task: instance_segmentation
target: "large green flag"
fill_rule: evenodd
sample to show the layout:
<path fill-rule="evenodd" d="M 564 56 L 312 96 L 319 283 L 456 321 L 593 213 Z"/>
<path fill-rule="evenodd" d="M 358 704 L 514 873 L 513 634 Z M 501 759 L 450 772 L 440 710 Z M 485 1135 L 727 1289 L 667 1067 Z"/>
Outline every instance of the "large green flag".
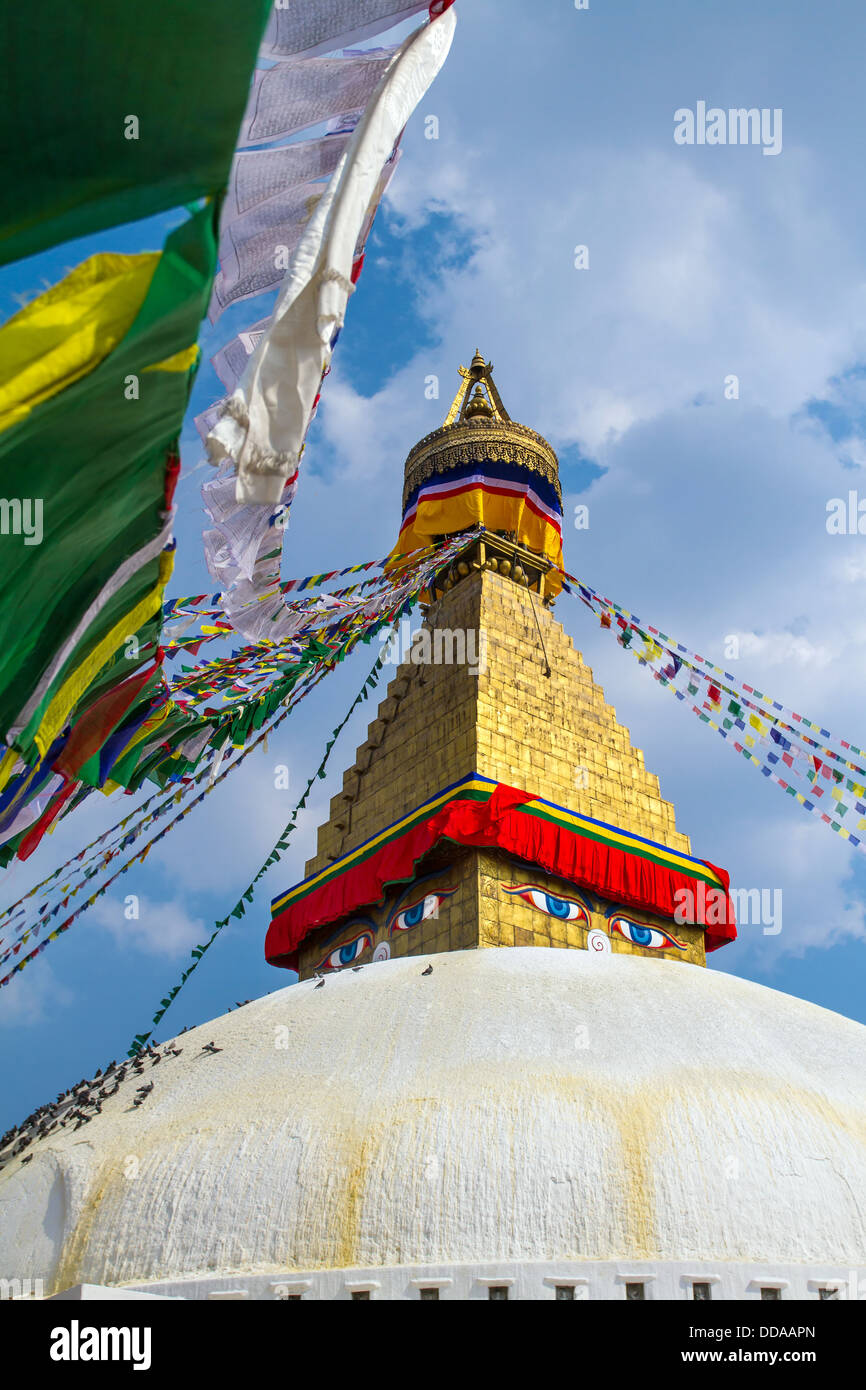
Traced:
<path fill-rule="evenodd" d="M 218 193 L 225 185 L 271 0 L 152 0 L 129 4 L 108 0 L 51 5 L 9 0 L 0 23 L 4 76 L 0 140 L 3 151 L 3 191 L 0 195 L 0 264 L 27 256 L 58 243 Z"/>
<path fill-rule="evenodd" d="M 87 374 L 33 406 L 21 421 L 0 434 L 0 463 L 5 497 L 30 504 L 31 522 L 39 502 L 39 543 L 29 544 L 26 535 L 4 535 L 3 601 L 0 605 L 0 731 L 29 759 L 35 745 L 43 755 L 102 669 L 158 611 L 171 556 L 164 548 L 167 538 L 167 455 L 179 433 L 194 370 L 196 336 L 209 298 L 216 253 L 216 206 L 212 202 L 182 224 L 168 239 L 130 326 L 117 345 Z M 130 674 L 149 654 L 129 644 L 128 665 L 121 661 L 117 675 Z M 85 317 L 81 331 L 94 334 L 94 321 Z M 157 583 L 148 585 L 156 561 L 159 568 Z"/>

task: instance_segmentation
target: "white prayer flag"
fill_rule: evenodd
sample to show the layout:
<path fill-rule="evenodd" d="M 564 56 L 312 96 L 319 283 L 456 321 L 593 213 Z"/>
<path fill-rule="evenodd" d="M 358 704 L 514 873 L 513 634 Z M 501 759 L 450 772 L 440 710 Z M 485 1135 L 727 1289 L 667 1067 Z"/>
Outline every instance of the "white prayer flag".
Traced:
<path fill-rule="evenodd" d="M 233 392 L 237 383 L 245 368 L 248 360 L 264 334 L 270 321 L 268 317 L 251 326 L 248 330 L 240 333 L 210 359 L 215 372 L 229 393 Z"/>
<path fill-rule="evenodd" d="M 331 177 L 346 147 L 349 137 L 346 133 L 269 149 L 243 152 L 235 156 L 230 174 L 227 193 L 221 214 L 221 232 L 230 223 L 259 204 L 279 195 L 293 186 Z"/>
<path fill-rule="evenodd" d="M 290 188 L 283 194 L 255 206 L 223 227 L 220 239 L 220 269 L 215 278 L 209 312 L 210 321 L 214 324 L 229 305 L 252 297 L 276 286 L 282 281 L 312 213 L 325 192 L 326 184 L 307 183 Z"/>
<path fill-rule="evenodd" d="M 268 57 L 295 55 L 312 56 L 317 53 L 331 52 L 379 33 L 428 8 L 424 0 L 414 0 L 413 4 L 404 0 L 312 0 L 286 5 L 284 1 L 273 10 L 262 44 L 261 55 Z"/>
<path fill-rule="evenodd" d="M 298 59 L 254 72 L 252 89 L 238 139 L 238 148 L 282 138 L 346 113 L 364 109 L 396 50 L 390 48 L 365 57 Z"/>
<path fill-rule="evenodd" d="M 218 422 L 221 414 L 221 403 L 217 403 L 194 418 L 193 422 L 203 443 L 207 448 L 207 443 L 210 433 Z"/>

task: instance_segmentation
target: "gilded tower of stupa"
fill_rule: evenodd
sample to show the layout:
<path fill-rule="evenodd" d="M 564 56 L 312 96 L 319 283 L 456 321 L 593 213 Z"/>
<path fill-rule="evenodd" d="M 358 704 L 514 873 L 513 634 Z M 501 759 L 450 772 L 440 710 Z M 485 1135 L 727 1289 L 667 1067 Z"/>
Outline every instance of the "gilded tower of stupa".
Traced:
<path fill-rule="evenodd" d="M 691 902 L 713 891 L 723 900 L 728 881 L 722 871 L 692 856 L 688 837 L 677 829 L 673 809 L 552 609 L 562 585 L 561 496 L 557 457 L 547 440 L 509 418 L 487 363 L 476 353 L 442 427 L 420 440 L 406 459 L 401 532 L 396 554 L 466 533 L 466 546 L 437 576 L 424 619 L 331 806 L 303 882 L 275 900 L 266 954 L 273 963 L 297 967 L 301 978 L 372 960 L 485 947 L 531 946 L 608 951 L 705 964 L 705 951 L 733 936 L 733 926 L 706 926 Z"/>

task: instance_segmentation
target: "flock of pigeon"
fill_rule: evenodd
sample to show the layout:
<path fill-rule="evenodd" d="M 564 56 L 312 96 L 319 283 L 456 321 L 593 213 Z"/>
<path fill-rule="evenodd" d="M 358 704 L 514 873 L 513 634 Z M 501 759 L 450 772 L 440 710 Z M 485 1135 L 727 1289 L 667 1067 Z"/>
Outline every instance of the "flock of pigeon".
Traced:
<path fill-rule="evenodd" d="M 159 1045 L 151 1044 L 132 1059 L 119 1064 L 113 1059 L 104 1070 L 98 1069 L 92 1081 L 83 1079 L 57 1096 L 56 1101 L 39 1107 L 21 1123 L 0 1136 L 0 1171 L 12 1160 L 22 1155 L 31 1144 L 69 1126 L 76 1130 L 91 1122 L 102 1111 L 103 1103 L 118 1093 L 123 1085 L 133 1109 L 140 1107 L 154 1091 L 155 1080 L 143 1081 L 134 1089 L 125 1084 L 145 1074 L 166 1059 L 179 1056 L 183 1051 L 175 1039 L 160 1050 Z M 203 1045 L 200 1055 L 214 1054 L 223 1050 L 212 1041 Z M 34 1155 L 30 1154 L 21 1158 L 22 1165 L 28 1163 Z M 237 1002 L 237 1008 L 252 1001 L 246 1000 Z"/>
<path fill-rule="evenodd" d="M 0 1136 L 0 1171 L 12 1160 L 22 1155 L 32 1143 L 70 1125 L 76 1130 L 91 1122 L 102 1110 L 103 1102 L 116 1095 L 127 1081 L 140 1076 L 166 1059 L 181 1055 L 184 1049 L 176 1047 L 176 1039 L 159 1051 L 159 1045 L 150 1044 L 132 1059 L 119 1065 L 113 1060 L 104 1070 L 98 1069 L 93 1080 L 82 1080 L 57 1096 L 56 1101 L 39 1107 L 21 1123 Z M 130 1105 L 138 1109 L 154 1090 L 155 1081 L 151 1080 L 138 1085 Z M 223 1050 L 211 1041 L 202 1046 L 201 1055 L 211 1055 Z M 316 990 L 324 986 L 326 977 L 316 971 Z M 427 976 L 432 974 L 433 968 L 431 963 L 421 974 Z M 22 1165 L 28 1163 L 32 1158 L 32 1154 L 21 1158 Z M 246 1000 L 235 1003 L 239 1009 L 252 1000 Z M 356 965 L 351 969 L 356 972 L 363 968 Z M 188 1031 L 185 1027 L 179 1036 Z"/>

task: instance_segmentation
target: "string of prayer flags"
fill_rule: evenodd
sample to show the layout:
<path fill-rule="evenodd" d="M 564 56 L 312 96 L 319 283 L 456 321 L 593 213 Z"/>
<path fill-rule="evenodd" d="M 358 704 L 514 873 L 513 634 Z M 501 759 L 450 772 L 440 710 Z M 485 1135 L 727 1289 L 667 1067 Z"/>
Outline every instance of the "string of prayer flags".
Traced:
<path fill-rule="evenodd" d="M 187 802 L 179 812 L 46 938 L 54 941 L 133 864 L 143 862 L 150 850 L 225 777 L 251 748 L 259 745 L 278 721 L 268 724 L 276 712 L 280 721 L 360 640 L 367 642 L 382 628 L 397 623 L 428 587 L 433 574 L 447 562 L 452 552 L 466 538 L 456 538 L 435 552 L 415 557 L 404 566 L 399 584 L 390 576 L 381 576 L 385 599 L 372 606 L 365 597 L 363 611 L 339 616 L 335 624 L 308 635 L 301 652 L 268 645 L 265 652 L 246 649 L 183 673 L 172 690 L 174 715 L 166 705 L 160 718 L 150 717 L 156 747 L 143 733 L 141 750 L 133 750 L 134 764 L 127 774 L 131 785 L 150 775 L 169 792 L 152 810 L 149 804 L 120 823 L 117 843 L 109 839 L 119 827 L 102 834 L 90 859 L 83 850 L 56 888 L 57 901 L 39 904 L 37 920 L 9 911 L 14 940 L 0 957 L 0 969 L 51 922 L 89 882 L 132 846 L 141 835 L 182 800 Z M 179 706 L 182 690 L 187 699 L 197 703 L 220 694 L 231 702 L 224 713 L 208 710 L 198 719 L 188 705 Z M 0 981 L 1 986 L 39 954 L 39 946 L 20 959 Z M 223 770 L 219 769 L 223 748 L 245 748 L 243 753 Z M 205 754 L 214 760 L 195 774 L 194 765 Z M 365 699 L 374 682 L 371 675 L 358 697 Z M 208 785 L 192 799 L 188 798 L 204 777 Z M 255 661 L 267 662 L 267 669 L 256 672 Z M 259 677 L 271 683 L 259 693 Z"/>
<path fill-rule="evenodd" d="M 602 627 L 617 633 L 617 641 L 653 672 L 653 677 L 747 761 L 806 810 L 856 848 L 866 852 L 866 755 L 854 743 L 833 737 L 830 731 L 734 676 L 596 592 L 587 584 L 565 573 L 565 591 L 576 594 L 600 618 Z"/>
<path fill-rule="evenodd" d="M 87 845 L 75 855 L 71 857 L 12 904 L 0 912 L 0 928 L 12 919 L 26 901 L 74 866 L 79 865 L 81 869 L 74 869 L 78 872 L 85 869 L 90 861 L 85 858 L 91 850 L 103 845 L 109 836 L 124 830 L 133 816 L 129 815 Z M 137 808 L 134 815 L 142 814 L 161 795 L 156 791 Z"/>
<path fill-rule="evenodd" d="M 420 550 L 389 555 L 375 560 L 353 564 L 345 567 L 279 582 L 279 589 L 284 594 L 298 592 L 327 583 L 336 578 L 383 568 L 388 563 L 390 577 L 405 564 L 414 563 L 425 556 L 436 552 L 436 546 L 428 546 Z M 193 595 L 167 601 L 162 609 L 165 621 L 181 616 L 190 616 L 199 608 L 197 616 L 219 618 L 223 610 L 217 606 L 222 595 L 217 593 Z M 360 585 L 354 585 L 332 591 L 333 596 L 340 597 L 355 592 Z M 381 581 L 378 575 L 368 580 L 362 581 L 362 585 L 372 585 Z M 211 605 L 200 610 L 202 604 Z"/>
<path fill-rule="evenodd" d="M 265 741 L 267 734 L 276 728 L 311 687 L 301 692 L 291 706 L 282 711 L 265 732 L 248 748 L 222 770 L 219 775 L 210 779 L 202 792 L 139 851 L 127 860 L 107 879 L 37 947 L 19 960 L 0 980 L 0 988 L 8 984 L 11 979 L 42 953 L 47 945 L 55 941 L 125 873 L 136 864 L 144 863 L 152 847 L 182 821 L 193 807 L 197 805 L 240 764 L 246 754 Z M 70 892 L 60 904 L 34 924 L 27 926 L 16 945 L 5 950 L 0 958 L 0 964 L 4 964 L 19 952 L 21 946 L 38 933 L 58 911 L 58 907 L 63 907 L 74 894 Z M 109 855 L 107 862 L 116 856 Z"/>
<path fill-rule="evenodd" d="M 360 634 L 372 634 L 394 605 L 420 593 L 432 569 L 448 558 L 434 552 L 415 557 L 401 572 L 398 585 L 394 576 L 377 576 L 378 593 L 361 592 L 342 601 L 327 596 L 296 599 L 291 624 L 296 637 L 278 642 L 270 638 L 195 668 L 185 668 L 166 685 L 165 679 L 150 699 L 137 705 L 94 755 L 75 770 L 85 793 L 93 786 L 109 791 L 118 785 L 135 790 L 146 777 L 166 786 L 190 773 L 200 759 L 227 739 L 238 747 L 281 701 L 309 661 L 341 660 Z M 64 740 L 33 768 L 20 761 L 0 795 L 0 860 L 6 862 L 15 854 L 29 853 L 28 827 L 40 817 L 64 816 L 78 803 L 70 796 L 69 785 L 54 770 L 56 758 L 64 756 Z M 197 711 L 194 706 L 215 698 L 224 706 Z M 226 624 L 220 624 L 213 635 L 224 636 Z M 39 823 L 39 836 L 47 825 Z"/>
<path fill-rule="evenodd" d="M 225 917 L 215 923 L 214 931 L 204 945 L 197 945 L 192 952 L 192 962 L 183 973 L 179 981 L 160 1002 L 159 1007 L 153 1017 L 151 1030 L 135 1036 L 127 1052 L 128 1057 L 133 1057 L 145 1047 L 163 1016 L 213 943 L 232 918 L 239 920 L 245 915 L 247 903 L 252 903 L 256 885 L 273 864 L 278 863 L 287 849 L 301 810 L 305 808 L 308 796 L 316 780 L 324 777 L 330 754 L 347 722 L 362 699 L 366 699 L 368 690 L 377 684 L 387 649 L 387 643 L 374 664 L 361 689 L 355 697 L 344 717 L 332 733 L 316 771 L 311 776 L 287 823 L 269 854 L 251 882 Z"/>

